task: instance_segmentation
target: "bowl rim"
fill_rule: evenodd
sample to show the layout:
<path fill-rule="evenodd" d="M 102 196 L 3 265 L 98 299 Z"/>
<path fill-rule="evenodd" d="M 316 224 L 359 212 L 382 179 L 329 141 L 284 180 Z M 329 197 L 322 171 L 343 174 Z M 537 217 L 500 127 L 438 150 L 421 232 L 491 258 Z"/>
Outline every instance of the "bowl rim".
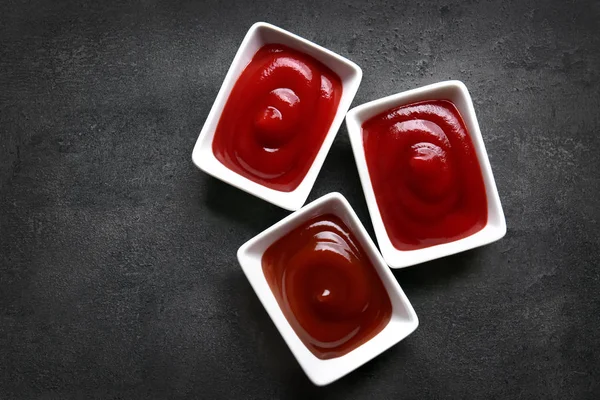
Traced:
<path fill-rule="evenodd" d="M 463 82 L 456 80 L 448 80 L 401 92 L 365 103 L 351 109 L 346 116 L 347 129 L 365 197 L 377 240 L 383 256 L 391 268 L 404 268 L 482 246 L 501 239 L 506 233 L 506 223 L 496 184 L 469 91 Z M 488 204 L 488 221 L 482 230 L 458 240 L 415 250 L 398 250 L 393 246 L 385 228 L 374 193 L 364 153 L 362 125 L 368 119 L 386 110 L 425 100 L 448 99 L 444 96 L 440 97 L 440 93 L 454 93 L 458 101 L 453 101 L 464 120 L 476 151 L 485 186 Z"/>
<path fill-rule="evenodd" d="M 202 171 L 237 188 L 287 210 L 294 211 L 298 209 L 306 202 L 333 142 L 341 126 L 360 85 L 363 73 L 361 68 L 354 62 L 330 50 L 286 30 L 265 22 L 257 22 L 250 27 L 240 45 L 224 79 L 198 137 L 192 152 L 192 161 Z M 338 75 L 342 81 L 342 96 L 333 120 L 322 144 L 309 169 L 299 185 L 293 191 L 285 192 L 269 188 L 247 178 L 228 168 L 215 157 L 212 151 L 214 133 L 229 95 L 238 78 L 256 51 L 251 49 L 257 42 L 261 45 L 283 41 L 286 45 L 306 53 L 324 63 Z M 279 39 L 267 41 L 261 39 L 264 35 L 271 35 Z M 345 79 L 340 75 L 341 68 L 347 72 Z M 338 65 L 337 70 L 331 65 Z"/>
<path fill-rule="evenodd" d="M 353 371 L 410 335 L 420 324 L 413 307 L 354 211 L 343 195 L 334 191 L 321 197 L 288 216 L 246 242 L 239 248 L 237 255 L 240 265 L 257 296 L 286 343 L 309 379 L 317 386 L 327 385 Z M 343 356 L 325 360 L 319 359 L 304 345 L 284 315 L 265 278 L 260 261 L 264 252 L 270 245 L 307 220 L 321 214 L 331 212 L 342 218 L 344 216 L 352 222 L 349 227 L 371 260 L 383 283 L 393 305 L 392 316 L 386 327 L 368 341 Z M 335 211 L 325 211 L 329 207 Z"/>

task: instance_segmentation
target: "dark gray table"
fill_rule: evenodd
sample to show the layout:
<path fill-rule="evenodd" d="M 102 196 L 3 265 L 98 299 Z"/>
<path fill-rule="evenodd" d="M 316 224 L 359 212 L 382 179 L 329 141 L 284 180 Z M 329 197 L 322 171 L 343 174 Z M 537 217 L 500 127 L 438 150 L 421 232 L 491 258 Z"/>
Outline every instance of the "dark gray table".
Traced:
<path fill-rule="evenodd" d="M 241 2 L 148 0 L 129 5 L 114 1 L 3 1 L 0 13 L 0 399 L 307 398 L 449 398 L 600 399 L 599 155 L 600 151 L 600 2 L 401 1 L 298 2 L 268 1 Z M 245 241 L 284 216 L 286 212 L 210 178 L 193 167 L 190 153 L 239 43 L 252 22 L 270 21 L 351 58 L 363 68 L 364 79 L 354 104 L 449 78 L 464 80 L 472 94 L 507 219 L 508 236 L 493 245 L 394 273 L 420 316 L 420 327 L 413 335 L 367 365 L 329 387 L 316 388 L 307 380 L 260 304 L 236 262 L 236 249 Z M 309 199 L 334 191 L 343 192 L 373 233 L 345 129 L 341 129 Z"/>

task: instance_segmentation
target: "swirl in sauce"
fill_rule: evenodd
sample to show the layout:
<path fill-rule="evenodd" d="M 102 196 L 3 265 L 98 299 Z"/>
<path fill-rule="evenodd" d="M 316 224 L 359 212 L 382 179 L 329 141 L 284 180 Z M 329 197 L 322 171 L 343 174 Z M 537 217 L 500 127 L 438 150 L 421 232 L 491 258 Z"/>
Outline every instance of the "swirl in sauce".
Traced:
<path fill-rule="evenodd" d="M 446 100 L 437 100 L 417 103 L 386 111 L 365 122 L 362 127 L 366 160 L 376 199 L 383 222 L 392 244 L 399 250 L 413 250 L 453 241 L 466 237 L 482 229 L 487 224 L 487 201 L 483 179 L 475 150 L 464 123 L 454 104 Z"/>
<path fill-rule="evenodd" d="M 216 129 L 213 144 L 213 152 L 219 161 L 232 170 L 258 183 L 280 191 L 293 191 L 303 180 L 319 150 L 335 116 L 342 92 L 341 79 L 322 63 L 305 54 L 279 44 L 271 44 L 260 48 L 236 82 L 227 101 Z"/>
<path fill-rule="evenodd" d="M 341 356 L 353 350 L 373 337 L 385 327 L 391 318 L 392 306 L 386 290 L 377 272 L 362 248 L 348 228 L 338 217 L 329 214 L 314 218 L 292 231 L 269 247 L 263 255 L 262 266 L 267 281 L 288 321 L 302 341 L 314 355 L 321 359 L 328 359 Z"/>

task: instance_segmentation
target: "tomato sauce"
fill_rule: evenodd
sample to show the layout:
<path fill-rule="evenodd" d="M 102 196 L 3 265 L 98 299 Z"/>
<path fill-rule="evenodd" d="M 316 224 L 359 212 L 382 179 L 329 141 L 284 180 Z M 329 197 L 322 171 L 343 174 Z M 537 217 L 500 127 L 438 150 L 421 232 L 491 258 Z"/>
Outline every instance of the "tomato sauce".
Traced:
<path fill-rule="evenodd" d="M 290 192 L 297 188 L 310 168 L 333 122 L 342 93 L 342 84 L 340 78 L 326 66 L 310 56 L 280 44 L 270 44 L 259 49 L 236 82 L 229 96 L 216 129 L 212 148 L 216 158 L 228 168 L 253 181 L 279 191 Z"/>
<path fill-rule="evenodd" d="M 333 215 L 323 215 L 310 220 L 281 238 L 267 249 L 262 258 L 262 267 L 267 281 L 283 313 L 301 340 L 314 355 L 322 360 L 341 356 L 355 349 L 379 333 L 390 321 L 392 310 L 390 298 L 375 268 L 354 236 L 340 218 Z"/>
<path fill-rule="evenodd" d="M 366 160 L 378 207 L 387 233 L 394 247 L 400 250 L 413 250 L 453 241 L 466 237 L 482 229 L 487 224 L 487 199 L 481 170 L 473 144 L 460 113 L 452 102 L 445 100 L 436 100 L 416 103 L 386 111 L 366 121 L 362 127 Z"/>

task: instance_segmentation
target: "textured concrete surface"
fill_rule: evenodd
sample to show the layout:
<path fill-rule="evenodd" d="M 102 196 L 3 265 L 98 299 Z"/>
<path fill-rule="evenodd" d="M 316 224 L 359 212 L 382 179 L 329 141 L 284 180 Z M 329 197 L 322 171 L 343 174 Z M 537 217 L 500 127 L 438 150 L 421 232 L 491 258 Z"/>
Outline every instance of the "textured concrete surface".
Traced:
<path fill-rule="evenodd" d="M 274 0 L 245 2 L 145 0 L 127 5 L 116 1 L 4 1 L 0 5 L 0 399 L 307 398 L 486 398 L 600 399 L 599 153 L 600 149 L 600 4 L 596 1 L 392 1 L 286 2 Z M 508 234 L 500 243 L 395 273 L 420 317 L 421 326 L 412 336 L 354 373 L 329 387 L 316 388 L 306 379 L 258 301 L 237 264 L 235 253 L 239 245 L 287 213 L 201 174 L 190 161 L 193 146 L 234 53 L 248 27 L 259 19 L 275 23 L 348 57 L 362 66 L 365 76 L 354 104 L 448 78 L 464 80 L 472 94 L 507 218 Z M 346 195 L 365 224 L 371 229 L 345 128 L 341 129 L 310 198 L 336 190 Z"/>

